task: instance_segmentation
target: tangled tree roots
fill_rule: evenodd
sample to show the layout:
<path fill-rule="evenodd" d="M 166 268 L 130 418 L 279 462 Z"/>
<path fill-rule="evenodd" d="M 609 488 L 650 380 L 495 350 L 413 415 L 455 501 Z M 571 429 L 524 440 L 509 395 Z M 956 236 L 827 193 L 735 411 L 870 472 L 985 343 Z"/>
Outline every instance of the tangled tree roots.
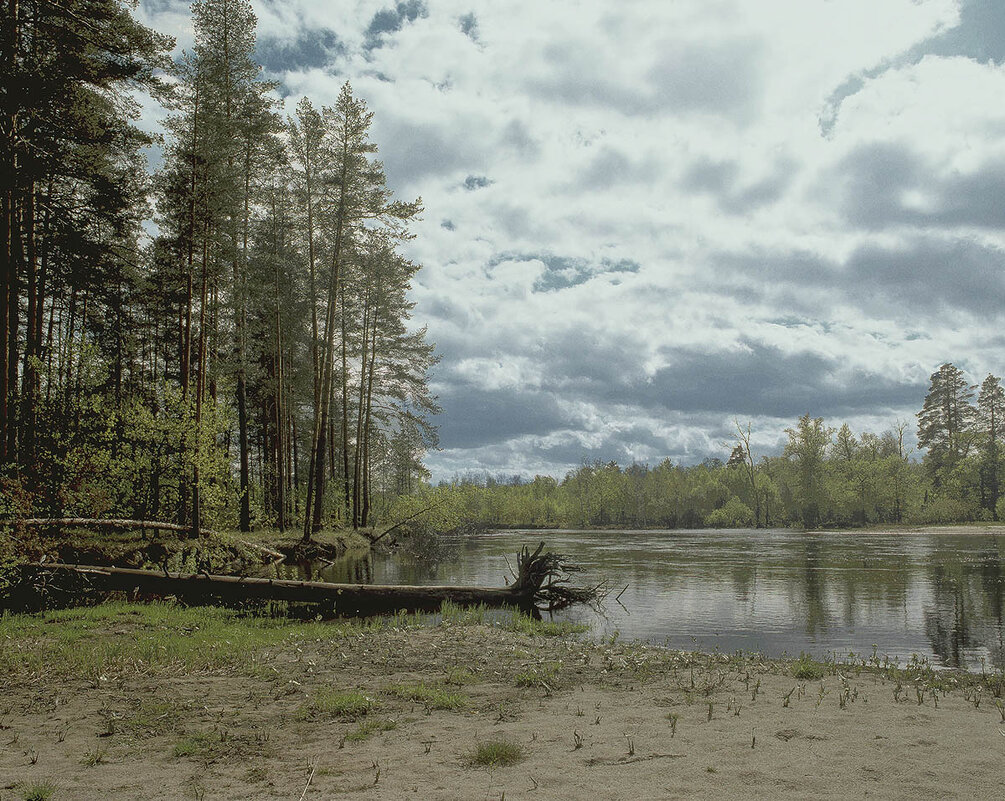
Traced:
<path fill-rule="evenodd" d="M 541 542 L 533 554 L 526 545 L 517 556 L 517 568 L 513 588 L 519 594 L 527 593 L 531 597 L 534 606 L 544 611 L 557 611 L 579 603 L 596 607 L 607 594 L 607 585 L 602 582 L 591 587 L 580 587 L 570 586 L 572 575 L 580 571 L 580 567 L 571 563 L 562 554 L 544 551 L 545 543 Z"/>

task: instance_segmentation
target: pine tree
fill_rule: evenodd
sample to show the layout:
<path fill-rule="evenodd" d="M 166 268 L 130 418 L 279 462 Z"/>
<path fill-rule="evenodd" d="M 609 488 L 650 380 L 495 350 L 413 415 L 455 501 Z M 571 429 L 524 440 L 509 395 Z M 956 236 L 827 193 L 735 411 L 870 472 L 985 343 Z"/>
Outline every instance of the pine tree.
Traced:
<path fill-rule="evenodd" d="M 930 389 L 918 418 L 918 445 L 928 449 L 924 459 L 936 487 L 940 486 L 949 471 L 967 455 L 973 442 L 976 411 L 972 403 L 974 387 L 967 381 L 963 373 L 951 363 L 945 363 L 930 378 Z"/>
<path fill-rule="evenodd" d="M 1000 496 L 1001 456 L 1001 444 L 1005 436 L 1005 393 L 999 377 L 989 374 L 981 385 L 977 403 L 976 428 L 980 440 L 981 460 L 980 472 L 983 506 L 991 512 L 993 521 L 999 520 L 997 507 Z"/>

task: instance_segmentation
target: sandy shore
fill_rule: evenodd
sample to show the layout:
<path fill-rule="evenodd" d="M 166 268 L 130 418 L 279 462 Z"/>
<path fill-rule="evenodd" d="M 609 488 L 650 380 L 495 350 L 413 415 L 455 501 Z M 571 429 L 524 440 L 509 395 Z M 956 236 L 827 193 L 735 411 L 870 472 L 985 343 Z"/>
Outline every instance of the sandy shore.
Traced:
<path fill-rule="evenodd" d="M 475 624 L 454 623 L 432 627 L 390 626 L 378 631 L 337 629 L 329 637 L 320 623 L 224 666 L 197 667 L 132 656 L 101 662 L 101 673 L 74 675 L 33 662 L 45 632 L 9 626 L 0 648 L 8 649 L 7 664 L 25 666 L 0 680 L 0 799 L 325 799 L 337 797 L 449 799 L 880 798 L 1001 798 L 1005 753 L 1005 713 L 996 708 L 996 680 L 976 685 L 944 674 L 806 665 L 797 679 L 793 663 L 674 652 L 628 645 L 590 644 Z M 139 637 L 125 613 L 81 634 L 73 648 L 101 647 Z M 513 747 L 514 765 L 486 765 L 497 741 Z"/>

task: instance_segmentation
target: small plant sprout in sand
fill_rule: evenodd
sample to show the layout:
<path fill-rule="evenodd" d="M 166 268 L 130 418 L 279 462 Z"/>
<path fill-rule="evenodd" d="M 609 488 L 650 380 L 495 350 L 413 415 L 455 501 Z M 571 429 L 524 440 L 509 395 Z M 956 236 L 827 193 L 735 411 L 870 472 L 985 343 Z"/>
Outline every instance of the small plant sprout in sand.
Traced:
<path fill-rule="evenodd" d="M 671 712 L 667 714 L 667 718 L 670 723 L 671 735 L 671 739 L 675 736 L 679 719 L 679 714 Z"/>
<path fill-rule="evenodd" d="M 508 739 L 499 738 L 479 743 L 467 756 L 466 762 L 469 766 L 488 767 L 504 767 L 516 764 L 524 758 L 525 754 L 524 749 L 520 744 Z"/>
<path fill-rule="evenodd" d="M 579 750 L 583 745 L 584 740 L 582 735 L 577 731 L 579 730 L 574 730 L 574 743 L 573 750 Z"/>

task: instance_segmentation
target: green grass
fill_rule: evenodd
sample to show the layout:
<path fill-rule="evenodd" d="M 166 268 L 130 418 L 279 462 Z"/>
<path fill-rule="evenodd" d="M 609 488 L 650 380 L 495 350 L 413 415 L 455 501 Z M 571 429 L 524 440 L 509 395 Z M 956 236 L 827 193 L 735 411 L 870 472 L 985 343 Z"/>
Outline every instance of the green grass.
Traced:
<path fill-rule="evenodd" d="M 166 602 L 143 604 L 112 602 L 91 607 L 81 607 L 36 614 L 0 614 L 0 673 L 9 675 L 90 678 L 101 676 L 145 673 L 153 669 L 192 671 L 224 669 L 254 670 L 256 653 L 266 649 L 292 647 L 313 640 L 332 640 L 355 633 L 422 624 L 417 615 L 328 622 L 309 622 L 247 614 L 219 607 L 186 607 Z"/>
<path fill-rule="evenodd" d="M 177 758 L 183 757 L 200 756 L 211 752 L 214 748 L 215 744 L 220 742 L 219 734 L 215 732 L 197 732 L 184 737 L 175 744 L 172 751 L 173 756 Z"/>
<path fill-rule="evenodd" d="M 525 749 L 519 744 L 510 740 L 500 738 L 479 743 L 467 756 L 466 763 L 471 766 L 491 767 L 510 766 L 516 764 L 525 758 Z"/>
<path fill-rule="evenodd" d="M 58 788 L 56 784 L 50 780 L 19 785 L 17 789 L 23 801 L 49 801 L 55 794 Z"/>
<path fill-rule="evenodd" d="M 589 626 L 566 621 L 553 621 L 537 620 L 513 608 L 497 609 L 491 610 L 484 605 L 465 607 L 448 602 L 443 602 L 440 613 L 442 625 L 489 625 L 521 634 L 559 637 L 587 631 Z"/>
<path fill-rule="evenodd" d="M 463 693 L 448 691 L 442 687 L 419 682 L 415 684 L 405 685 L 392 685 L 386 689 L 390 694 L 403 699 L 421 703 L 430 709 L 445 710 L 455 710 L 465 707 L 469 700 Z"/>
<path fill-rule="evenodd" d="M 321 717 L 355 719 L 365 716 L 377 708 L 378 704 L 375 700 L 358 691 L 341 692 L 331 687 L 317 688 L 307 703 L 301 707 L 300 712 L 301 717 Z"/>
<path fill-rule="evenodd" d="M 392 719 L 370 719 L 362 722 L 354 729 L 346 733 L 345 738 L 347 742 L 361 742 L 366 740 L 375 734 L 393 730 L 397 728 L 397 722 Z"/>
<path fill-rule="evenodd" d="M 798 679 L 813 680 L 822 678 L 825 674 L 824 666 L 817 662 L 813 661 L 808 654 L 801 652 L 799 658 L 793 661 L 791 668 L 792 676 Z"/>
<path fill-rule="evenodd" d="M 557 662 L 552 662 L 530 667 L 527 669 L 516 674 L 514 678 L 514 683 L 519 687 L 534 687 L 539 686 L 543 683 L 550 685 L 554 684 L 558 677 L 561 669 L 561 663 Z"/>

